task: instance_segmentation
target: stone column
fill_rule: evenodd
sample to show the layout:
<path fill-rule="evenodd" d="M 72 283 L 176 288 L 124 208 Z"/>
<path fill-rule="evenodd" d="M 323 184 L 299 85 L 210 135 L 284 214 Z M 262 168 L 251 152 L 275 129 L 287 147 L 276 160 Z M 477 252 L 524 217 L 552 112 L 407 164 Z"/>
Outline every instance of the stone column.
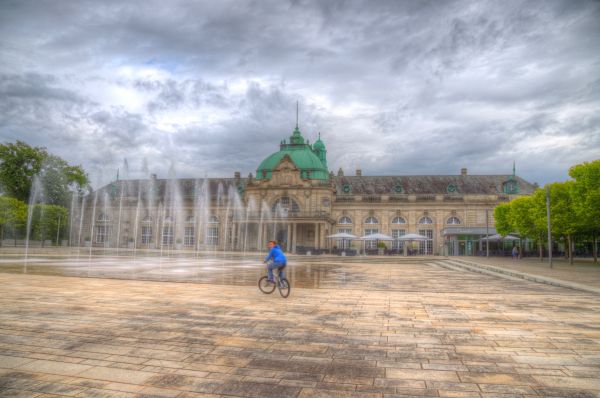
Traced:
<path fill-rule="evenodd" d="M 286 251 L 289 251 L 289 249 L 291 245 L 291 224 L 288 223 L 287 226 L 287 236 L 286 247 Z"/>
<path fill-rule="evenodd" d="M 319 223 L 317 223 L 314 225 L 315 231 L 315 235 L 314 244 L 315 250 L 318 246 L 319 238 Z"/>
<path fill-rule="evenodd" d="M 294 222 L 293 225 L 293 230 L 292 237 L 293 241 L 292 248 L 292 253 L 296 253 L 297 239 L 297 223 Z"/>

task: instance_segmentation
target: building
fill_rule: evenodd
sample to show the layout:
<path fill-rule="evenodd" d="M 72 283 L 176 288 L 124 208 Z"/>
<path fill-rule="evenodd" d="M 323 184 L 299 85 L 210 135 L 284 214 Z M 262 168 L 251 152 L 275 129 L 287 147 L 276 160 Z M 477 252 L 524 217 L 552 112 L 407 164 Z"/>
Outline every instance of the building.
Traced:
<path fill-rule="evenodd" d="M 175 179 L 120 180 L 103 187 L 83 200 L 79 219 L 72 223 L 71 239 L 96 246 L 206 250 L 240 250 L 249 251 L 263 249 L 268 239 L 275 239 L 288 251 L 295 253 L 312 253 L 361 250 L 376 250 L 376 241 L 356 242 L 326 239 L 328 235 L 343 232 L 360 236 L 382 232 L 395 238 L 408 233 L 417 233 L 429 239 L 410 246 L 410 250 L 423 254 L 474 255 L 482 250 L 481 237 L 494 233 L 493 207 L 521 195 L 531 194 L 536 186 L 515 175 L 513 166 L 513 175 L 469 175 L 466 168 L 456 175 L 410 176 L 363 176 L 360 170 L 347 177 L 341 169 L 335 174 L 328 170 L 326 146 L 320 137 L 314 144 L 308 144 L 297 127 L 289 138 L 280 142 L 279 150 L 266 157 L 257 168 L 256 174 L 243 179 L 237 171 L 233 178 Z M 404 253 L 403 243 L 398 241 L 385 242 L 387 253 Z"/>

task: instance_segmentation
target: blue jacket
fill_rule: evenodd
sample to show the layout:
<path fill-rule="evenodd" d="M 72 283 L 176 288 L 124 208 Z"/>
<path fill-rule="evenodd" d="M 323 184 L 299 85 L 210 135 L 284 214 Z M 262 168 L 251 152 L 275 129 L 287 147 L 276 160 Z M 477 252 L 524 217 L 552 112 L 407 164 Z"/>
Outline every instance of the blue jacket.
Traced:
<path fill-rule="evenodd" d="M 278 245 L 275 245 L 270 251 L 266 258 L 265 257 L 265 262 L 271 259 L 276 263 L 284 264 L 288 263 L 286 257 L 281 249 Z"/>

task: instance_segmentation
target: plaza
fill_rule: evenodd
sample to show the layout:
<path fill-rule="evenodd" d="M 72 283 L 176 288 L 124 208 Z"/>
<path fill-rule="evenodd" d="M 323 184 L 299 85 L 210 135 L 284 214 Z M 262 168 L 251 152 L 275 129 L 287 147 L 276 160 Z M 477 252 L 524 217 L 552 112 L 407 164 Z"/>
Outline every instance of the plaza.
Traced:
<path fill-rule="evenodd" d="M 380 257 L 291 256 L 288 274 L 293 286 L 289 299 L 260 293 L 255 283 L 263 272 L 258 255 L 243 257 L 233 253 L 194 258 L 189 256 L 141 256 L 135 259 L 94 253 L 87 257 L 47 253 L 32 253 L 25 266 L 21 255 L 4 253 L 0 267 L 0 395 L 14 397 L 76 396 L 81 397 L 403 397 L 412 396 L 451 397 L 600 397 L 600 306 L 597 294 L 514 278 L 453 269 L 447 257 L 388 258 Z M 597 288 L 599 280 L 587 277 Z M 595 267 L 588 274 L 598 276 Z"/>

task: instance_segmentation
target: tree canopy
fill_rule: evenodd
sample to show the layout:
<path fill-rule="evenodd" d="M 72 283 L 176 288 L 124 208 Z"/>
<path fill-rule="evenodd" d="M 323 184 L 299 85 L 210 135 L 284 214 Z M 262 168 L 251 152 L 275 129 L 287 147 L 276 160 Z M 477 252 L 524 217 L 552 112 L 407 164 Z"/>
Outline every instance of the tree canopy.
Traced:
<path fill-rule="evenodd" d="M 71 190 L 81 191 L 88 188 L 88 177 L 82 167 L 70 165 L 64 160 L 57 156 L 48 153 L 45 147 L 32 147 L 18 139 L 15 143 L 0 144 L 0 192 L 7 196 L 23 201 L 28 202 L 34 178 L 38 176 L 44 195 L 44 203 L 68 206 Z"/>

